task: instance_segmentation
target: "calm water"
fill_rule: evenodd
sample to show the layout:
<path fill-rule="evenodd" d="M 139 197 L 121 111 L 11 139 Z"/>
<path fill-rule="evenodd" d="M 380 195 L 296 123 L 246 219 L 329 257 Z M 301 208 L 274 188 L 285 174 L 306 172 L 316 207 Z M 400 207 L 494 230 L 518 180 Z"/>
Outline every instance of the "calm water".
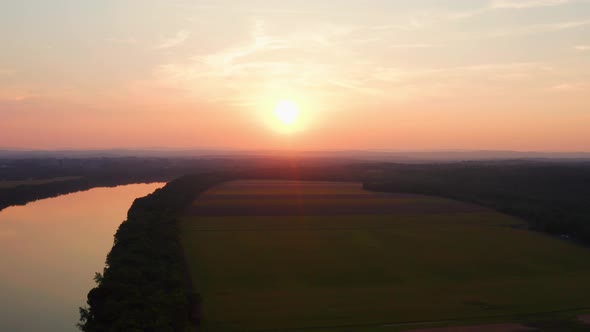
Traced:
<path fill-rule="evenodd" d="M 79 318 L 78 307 L 85 304 L 86 294 L 94 285 L 93 277 L 95 272 L 102 272 L 106 256 L 113 244 L 113 236 L 121 222 L 125 220 L 127 211 L 135 198 L 144 196 L 163 186 L 163 182 L 122 186 L 113 188 L 98 188 L 31 203 L 25 206 L 11 207 L 0 212 L 0 331 L 14 332 L 59 331 L 77 331 L 75 325 Z"/>

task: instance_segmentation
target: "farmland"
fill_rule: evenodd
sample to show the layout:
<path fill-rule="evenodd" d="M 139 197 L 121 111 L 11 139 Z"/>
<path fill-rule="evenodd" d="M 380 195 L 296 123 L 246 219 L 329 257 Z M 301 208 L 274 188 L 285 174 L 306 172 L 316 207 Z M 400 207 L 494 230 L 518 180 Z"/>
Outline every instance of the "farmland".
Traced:
<path fill-rule="evenodd" d="M 590 250 L 549 236 L 524 230 L 520 220 L 479 207 L 442 198 L 405 194 L 382 194 L 366 192 L 356 183 L 264 181 L 235 181 L 216 186 L 202 194 L 187 210 L 181 224 L 181 237 L 194 287 L 202 295 L 202 331 L 253 331 L 295 329 L 360 330 L 397 331 L 399 323 L 448 320 L 459 321 L 484 320 L 525 314 L 590 308 Z"/>

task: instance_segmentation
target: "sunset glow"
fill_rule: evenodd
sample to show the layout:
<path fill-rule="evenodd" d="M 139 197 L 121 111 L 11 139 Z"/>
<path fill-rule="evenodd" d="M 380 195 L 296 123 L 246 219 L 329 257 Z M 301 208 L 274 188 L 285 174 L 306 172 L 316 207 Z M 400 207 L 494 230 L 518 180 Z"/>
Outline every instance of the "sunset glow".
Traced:
<path fill-rule="evenodd" d="M 115 1 L 11 1 L 1 7 L 0 18 L 5 27 L 0 33 L 5 45 L 0 62 L 0 147 L 46 149 L 140 148 L 145 147 L 251 149 L 283 149 L 286 145 L 276 140 L 276 132 L 298 132 L 291 138 L 289 149 L 308 150 L 351 149 L 404 150 L 470 149 L 491 150 L 589 151 L 590 35 L 590 2 L 582 0 L 544 1 L 495 0 L 402 2 L 377 0 L 304 2 L 298 1 L 174 1 L 154 0 L 123 2 Z M 278 106 L 282 97 L 300 108 L 296 113 L 291 106 Z"/>
<path fill-rule="evenodd" d="M 295 125 L 298 119 L 300 111 L 298 106 L 294 102 L 284 100 L 279 102 L 275 108 L 274 113 L 277 119 L 279 120 L 280 124 L 286 127 L 291 127 Z"/>
<path fill-rule="evenodd" d="M 0 302 L 0 331 L 36 331 L 22 323 L 49 326 L 53 321 L 68 327 L 38 328 L 44 332 L 145 331 L 268 331 L 355 330 L 362 331 L 539 330 L 582 331 L 590 326 L 590 308 L 590 291 L 590 185 L 590 0 L 13 0 L 0 3 L 0 211 L 30 213 L 30 225 L 11 214 L 5 228 L 0 213 L 0 238 L 7 259 L 0 266 L 19 273 L 0 278 L 0 294 L 10 291 Z M 96 199 L 84 192 L 108 186 L 108 197 L 116 197 L 119 187 L 139 183 L 150 185 L 134 194 L 123 215 L 118 214 L 107 229 L 107 246 L 100 245 L 101 265 L 87 272 L 87 236 L 100 236 L 89 224 Z M 85 222 L 66 225 L 34 207 L 70 194 L 78 196 L 59 209 Z M 36 281 L 33 276 L 86 287 L 67 303 L 68 292 Z M 70 310 L 61 319 L 49 302 Z"/>
<path fill-rule="evenodd" d="M 299 115 L 299 110 L 298 106 L 294 103 L 289 101 L 282 101 L 277 104 L 275 111 L 275 115 L 283 125 L 290 126 L 296 123 Z"/>

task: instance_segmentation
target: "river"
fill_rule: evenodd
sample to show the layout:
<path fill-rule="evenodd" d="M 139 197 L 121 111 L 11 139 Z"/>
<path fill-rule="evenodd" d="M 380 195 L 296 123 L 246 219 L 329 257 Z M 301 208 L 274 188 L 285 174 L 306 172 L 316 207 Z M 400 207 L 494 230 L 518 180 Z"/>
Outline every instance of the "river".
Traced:
<path fill-rule="evenodd" d="M 0 331 L 21 332 L 58 332 L 79 331 L 75 325 L 79 318 L 78 307 L 85 304 L 86 294 L 94 285 L 93 279 L 95 272 L 102 272 L 106 256 L 113 244 L 113 237 L 118 227 L 125 218 L 128 210 L 135 198 L 144 196 L 163 186 L 164 183 L 128 185 L 110 188 L 96 188 L 85 191 L 37 201 L 23 206 L 10 207 L 0 211 Z"/>

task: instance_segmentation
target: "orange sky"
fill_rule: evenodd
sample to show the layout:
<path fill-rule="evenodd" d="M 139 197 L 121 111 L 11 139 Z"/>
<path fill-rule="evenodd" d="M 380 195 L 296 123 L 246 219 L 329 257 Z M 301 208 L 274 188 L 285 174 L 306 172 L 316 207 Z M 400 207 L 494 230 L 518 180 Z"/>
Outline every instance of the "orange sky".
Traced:
<path fill-rule="evenodd" d="M 0 59 L 0 148 L 65 149 L 126 148 L 154 148 L 295 149 L 299 150 L 348 149 L 410 150 L 487 149 L 557 151 L 590 151 L 590 4 L 589 0 L 499 0 L 394 2 L 382 0 L 358 1 L 327 1 L 316 4 L 293 1 L 221 1 L 208 2 L 148 0 L 79 2 L 45 0 L 14 2 L 0 12 L 0 38 L 6 46 Z M 299 123 L 288 129 L 274 119 L 274 106 L 282 100 L 292 101 L 300 107 Z"/>

